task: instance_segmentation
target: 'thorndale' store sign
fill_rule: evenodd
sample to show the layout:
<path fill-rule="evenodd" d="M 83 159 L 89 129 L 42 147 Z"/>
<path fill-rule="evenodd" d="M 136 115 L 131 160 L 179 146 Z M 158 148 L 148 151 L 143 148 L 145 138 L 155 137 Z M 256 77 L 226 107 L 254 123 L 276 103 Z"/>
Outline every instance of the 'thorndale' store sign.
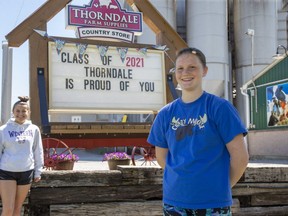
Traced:
<path fill-rule="evenodd" d="M 142 13 L 138 12 L 132 12 L 121 9 L 119 2 L 116 0 L 92 0 L 90 4 L 82 7 L 78 6 L 68 5 L 66 9 L 67 19 L 67 26 L 77 26 L 78 31 L 77 33 L 80 38 L 95 37 L 112 38 L 129 42 L 132 42 L 134 38 L 134 33 L 139 36 L 142 32 Z"/>
<path fill-rule="evenodd" d="M 166 101 L 165 69 L 164 66 L 164 52 L 156 49 L 142 48 L 143 49 L 116 47 L 86 44 L 72 43 L 65 41 L 55 40 L 55 42 L 49 42 L 49 112 L 89 112 L 94 113 L 100 110 L 110 110 L 112 113 L 120 110 L 125 111 L 139 111 L 143 112 L 156 111 L 165 105 Z M 129 38 L 133 32 L 141 33 L 142 29 L 142 14 L 122 10 L 116 0 L 92 0 L 88 6 L 80 7 L 71 5 L 67 6 L 68 14 L 68 24 L 78 26 L 79 35 L 86 35 L 109 38 L 115 36 L 114 39 L 118 39 Z"/>

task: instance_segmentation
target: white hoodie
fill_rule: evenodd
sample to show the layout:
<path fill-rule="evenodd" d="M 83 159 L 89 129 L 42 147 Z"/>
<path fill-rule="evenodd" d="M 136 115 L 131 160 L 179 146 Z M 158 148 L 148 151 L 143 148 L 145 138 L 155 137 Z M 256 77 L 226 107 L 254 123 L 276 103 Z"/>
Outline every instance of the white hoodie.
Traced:
<path fill-rule="evenodd" d="M 41 135 L 39 128 L 30 121 L 26 120 L 23 124 L 19 124 L 14 121 L 16 120 L 12 118 L 5 124 L 0 127 L 0 169 L 7 171 L 16 172 L 21 172 L 35 169 L 34 170 L 34 178 L 42 176 L 41 175 L 42 168 L 44 164 L 43 149 Z"/>

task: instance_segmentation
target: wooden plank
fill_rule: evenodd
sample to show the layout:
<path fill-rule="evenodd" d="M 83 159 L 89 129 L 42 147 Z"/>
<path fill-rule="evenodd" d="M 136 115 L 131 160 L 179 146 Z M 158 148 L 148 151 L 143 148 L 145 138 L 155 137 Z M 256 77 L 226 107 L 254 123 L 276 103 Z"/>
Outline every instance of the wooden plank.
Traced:
<path fill-rule="evenodd" d="M 163 216 L 162 209 L 162 200 L 151 200 L 153 201 L 131 202 L 113 202 L 105 203 L 89 204 L 67 205 L 51 205 L 50 210 L 51 208 L 51 215 L 56 216 L 78 215 L 93 216 L 97 215 L 106 216 L 116 215 L 119 216 L 152 216 L 150 215 L 157 216 Z"/>
<path fill-rule="evenodd" d="M 32 188 L 38 188 L 61 187 L 80 187 L 84 185 L 87 187 L 90 186 L 107 186 L 112 185 L 116 186 L 122 184 L 122 176 L 121 172 L 117 170 L 113 171 L 108 170 L 86 171 L 56 171 L 43 171 L 41 181 L 36 183 L 32 183 Z"/>
<path fill-rule="evenodd" d="M 66 129 L 67 127 L 67 125 L 51 125 L 51 129 L 54 130 Z M 101 127 L 101 126 L 100 125 L 100 127 Z"/>
<path fill-rule="evenodd" d="M 41 187 L 49 187 L 53 184 L 53 187 L 70 187 L 75 186 L 75 187 L 83 185 L 88 186 L 97 186 L 122 185 L 132 185 L 145 184 L 149 185 L 151 184 L 158 185 L 162 185 L 163 170 L 158 167 L 150 166 L 118 166 L 119 170 L 104 170 L 82 171 L 77 170 L 67 171 L 43 171 L 42 175 L 42 179 L 40 182 L 32 184 L 32 188 Z"/>
<path fill-rule="evenodd" d="M 123 125 L 102 125 L 102 129 L 105 129 L 103 130 L 107 129 L 122 130 L 123 130 Z"/>
<path fill-rule="evenodd" d="M 112 202 L 141 200 L 162 199 L 162 187 L 159 187 L 159 185 L 131 185 L 123 186 L 125 185 L 117 186 L 112 186 L 105 186 L 89 187 L 85 186 L 77 187 L 50 187 L 42 188 L 40 187 L 32 189 L 30 195 L 29 200 L 29 204 L 34 205 L 49 205 L 53 204 L 90 203 Z"/>
<path fill-rule="evenodd" d="M 251 183 L 246 183 L 240 182 L 242 183 L 237 183 L 232 189 L 233 196 L 237 196 L 254 195 L 266 193 L 279 193 L 286 192 L 288 195 L 288 182 L 276 183 L 270 182 L 272 183 L 257 183 L 249 182 Z"/>
<path fill-rule="evenodd" d="M 134 128 L 137 129 L 144 129 L 145 127 L 145 125 L 135 125 Z"/>
<path fill-rule="evenodd" d="M 129 185 L 134 184 L 141 185 L 145 184 L 152 185 L 159 185 L 159 187 L 162 187 L 163 174 L 163 170 L 158 167 L 148 166 L 120 166 L 117 168 L 121 171 L 123 180 L 122 184 L 126 184 Z"/>
<path fill-rule="evenodd" d="M 45 23 L 46 23 L 51 19 L 67 5 L 72 0 L 47 0 L 44 4 L 31 15 L 21 23 L 9 33 L 6 36 L 7 41 L 8 39 L 9 46 L 14 47 L 18 47 L 22 45 L 30 36 L 30 35 L 34 33 L 34 29 L 43 30 L 38 28 L 44 24 Z M 37 51 L 42 51 L 38 53 L 44 53 L 46 52 L 42 50 L 38 47 Z M 35 111 L 34 109 L 33 112 Z"/>
<path fill-rule="evenodd" d="M 145 128 L 146 129 L 128 129 L 130 130 L 124 129 L 103 129 L 99 130 L 91 129 L 80 129 L 74 128 L 76 129 L 51 129 L 51 133 L 54 134 L 75 134 L 73 133 L 82 134 L 80 133 L 87 134 L 99 134 L 103 133 L 114 134 L 123 134 L 128 133 L 126 134 L 133 133 L 146 133 L 148 134 L 150 130 Z"/>
<path fill-rule="evenodd" d="M 99 130 L 103 127 L 100 125 L 91 125 L 91 129 L 95 130 Z"/>
<path fill-rule="evenodd" d="M 263 194 L 255 195 L 251 196 L 251 206 L 271 206 L 275 205 L 279 206 L 284 205 L 288 205 L 288 197 L 287 190 L 285 194 L 285 192 L 277 192 L 267 194 Z"/>
<path fill-rule="evenodd" d="M 112 123 L 108 124 L 106 123 L 100 124 L 102 123 L 96 124 L 92 123 L 92 124 L 87 123 L 83 124 L 76 124 L 66 123 L 57 124 L 53 123 L 51 126 L 51 133 L 54 134 L 79 134 L 83 133 L 86 134 L 115 133 L 119 134 L 120 133 L 126 134 L 133 133 L 146 133 L 148 134 L 150 132 L 151 124 L 122 124 Z"/>
<path fill-rule="evenodd" d="M 233 216 L 277 216 L 287 216 L 288 208 L 288 206 L 271 206 L 267 207 L 243 207 L 236 209 L 232 209 L 232 212 Z"/>
<path fill-rule="evenodd" d="M 40 105 L 38 83 L 38 79 L 37 68 L 42 68 L 44 69 L 44 73 L 46 88 L 46 92 L 48 92 L 48 61 L 47 63 L 48 55 L 48 49 L 47 42 L 43 37 L 38 34 L 34 32 L 35 33 L 32 32 L 29 39 L 29 80 L 30 84 L 29 93 L 31 99 L 30 102 L 30 106 L 32 111 L 30 116 L 33 123 L 37 125 L 42 125 L 40 109 L 39 110 Z M 46 29 L 46 23 L 45 23 L 40 26 L 38 26 L 38 29 Z"/>
<path fill-rule="evenodd" d="M 276 166 L 272 166 L 268 165 L 270 166 L 254 167 L 248 166 L 248 167 L 245 172 L 244 177 L 245 175 L 244 180 L 246 182 L 288 182 L 288 166 L 280 166 L 282 167 Z"/>
<path fill-rule="evenodd" d="M 124 129 L 134 129 L 136 127 L 133 125 L 124 125 Z"/>
<path fill-rule="evenodd" d="M 80 127 L 78 128 L 83 129 L 91 129 L 91 125 L 87 124 L 82 124 L 78 126 Z"/>
<path fill-rule="evenodd" d="M 72 129 L 77 129 L 78 130 L 79 129 L 79 125 L 75 124 L 73 125 L 68 125 L 66 126 L 67 130 Z"/>

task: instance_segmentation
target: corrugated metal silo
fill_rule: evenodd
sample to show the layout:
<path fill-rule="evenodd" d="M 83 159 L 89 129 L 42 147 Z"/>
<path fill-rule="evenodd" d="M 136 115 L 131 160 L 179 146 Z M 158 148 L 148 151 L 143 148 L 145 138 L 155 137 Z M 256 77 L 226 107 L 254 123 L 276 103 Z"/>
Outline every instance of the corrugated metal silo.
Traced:
<path fill-rule="evenodd" d="M 246 125 L 253 124 L 253 122 L 247 122 L 247 106 L 249 107 L 248 97 L 241 94 L 240 89 L 242 85 L 253 78 L 261 70 L 272 62 L 272 57 L 275 52 L 277 45 L 277 0 L 253 0 L 249 1 L 243 0 L 234 0 L 234 21 L 235 43 L 235 55 L 236 77 L 236 88 L 237 94 L 236 105 L 243 120 L 245 121 Z M 257 91 L 256 89 L 254 99 L 257 100 Z M 248 34 L 253 30 L 254 34 Z"/>
<path fill-rule="evenodd" d="M 207 58 L 207 64 L 209 69 L 207 75 L 204 79 L 204 84 L 203 88 L 207 91 L 228 99 L 229 97 L 228 93 L 230 76 L 229 69 L 228 46 L 227 17 L 227 5 L 226 0 L 207 1 L 193 0 L 188 0 L 186 9 L 187 13 L 186 17 L 187 21 L 187 42 L 190 47 L 196 47 L 203 51 Z"/>

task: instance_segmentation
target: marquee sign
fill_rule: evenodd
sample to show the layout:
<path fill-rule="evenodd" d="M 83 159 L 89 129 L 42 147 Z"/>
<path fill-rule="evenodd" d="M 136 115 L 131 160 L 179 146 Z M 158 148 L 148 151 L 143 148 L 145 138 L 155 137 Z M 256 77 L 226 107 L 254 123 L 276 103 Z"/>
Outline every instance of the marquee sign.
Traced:
<path fill-rule="evenodd" d="M 80 57 L 75 44 L 70 43 L 66 43 L 61 52 L 58 51 L 55 43 L 49 41 L 49 110 L 63 109 L 70 110 L 89 110 L 97 113 L 97 110 L 116 110 L 133 111 L 137 110 L 146 111 L 157 111 L 166 104 L 166 95 L 164 61 L 164 51 L 152 50 L 148 49 L 145 53 L 133 48 L 125 48 L 125 56 L 122 48 L 112 47 L 108 47 L 107 51 L 105 55 L 101 54 L 102 49 L 95 45 L 88 45 L 84 54 Z"/>
<path fill-rule="evenodd" d="M 111 38 L 132 42 L 134 37 L 134 33 L 139 36 L 142 32 L 142 13 L 138 12 L 134 12 L 123 10 L 117 0 L 91 0 L 90 4 L 83 6 L 84 7 L 78 6 L 68 5 L 66 8 L 67 26 L 74 26 L 78 27 L 78 36 L 81 38 L 94 37 Z"/>

